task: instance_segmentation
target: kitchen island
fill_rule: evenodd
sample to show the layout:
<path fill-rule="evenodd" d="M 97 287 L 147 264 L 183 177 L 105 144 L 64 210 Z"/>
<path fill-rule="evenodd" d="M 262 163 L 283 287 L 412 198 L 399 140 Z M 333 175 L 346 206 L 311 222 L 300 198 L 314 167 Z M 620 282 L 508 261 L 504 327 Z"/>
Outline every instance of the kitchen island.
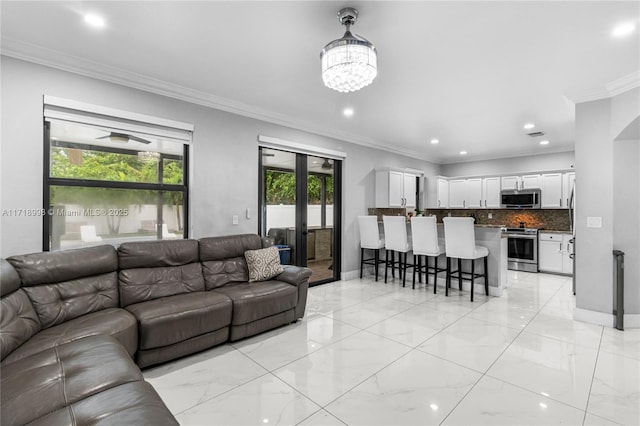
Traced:
<path fill-rule="evenodd" d="M 502 296 L 505 287 L 507 283 L 507 238 L 504 238 L 502 232 L 503 225 L 480 225 L 474 225 L 475 231 L 476 245 L 485 246 L 489 251 L 488 261 L 489 287 L 489 295 L 498 297 Z M 447 274 L 443 273 L 438 274 L 438 292 L 443 293 Z M 438 235 L 440 244 L 445 245 L 444 234 L 444 225 L 438 222 Z M 484 282 L 482 277 L 476 280 L 476 295 L 484 292 Z M 462 260 L 463 271 L 471 271 L 471 260 Z M 477 260 L 475 266 L 478 273 L 484 272 L 484 266 L 482 260 Z M 438 265 L 442 268 L 446 268 L 446 257 L 442 254 L 438 259 Z M 463 291 L 469 292 L 470 288 L 470 281 L 464 279 L 463 284 Z M 458 282 L 454 279 L 451 283 L 451 289 L 458 289 Z M 410 222 L 407 222 L 407 228 L 408 236 L 411 237 L 411 231 Z M 457 260 L 452 261 L 452 269 L 457 270 Z M 382 223 L 380 223 L 381 236 L 385 233 Z M 407 261 L 413 263 L 410 251 Z"/>

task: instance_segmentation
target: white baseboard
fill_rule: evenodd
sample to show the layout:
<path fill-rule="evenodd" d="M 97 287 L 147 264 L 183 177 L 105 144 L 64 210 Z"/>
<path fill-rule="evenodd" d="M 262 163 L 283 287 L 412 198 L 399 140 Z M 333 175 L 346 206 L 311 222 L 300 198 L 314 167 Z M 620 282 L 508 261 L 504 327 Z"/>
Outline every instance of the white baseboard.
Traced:
<path fill-rule="evenodd" d="M 624 328 L 626 329 L 628 328 L 633 329 L 640 328 L 640 314 L 624 314 Z"/>
<path fill-rule="evenodd" d="M 613 328 L 615 324 L 615 318 L 612 314 L 589 310 L 585 309 L 577 308 L 574 311 L 574 320 L 585 322 L 593 324 L 600 325 Z"/>

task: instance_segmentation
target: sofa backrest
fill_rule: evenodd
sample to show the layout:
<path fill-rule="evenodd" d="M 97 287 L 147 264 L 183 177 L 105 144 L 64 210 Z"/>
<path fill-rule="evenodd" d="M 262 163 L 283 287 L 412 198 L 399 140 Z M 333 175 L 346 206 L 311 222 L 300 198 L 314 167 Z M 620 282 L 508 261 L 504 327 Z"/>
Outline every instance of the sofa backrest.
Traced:
<path fill-rule="evenodd" d="M 41 328 L 37 314 L 26 293 L 20 288 L 21 284 L 20 277 L 14 268 L 4 259 L 0 259 L 0 361 L 39 331 Z"/>
<path fill-rule="evenodd" d="M 184 240 L 171 240 L 124 243 L 118 247 L 120 300 L 122 307 L 145 301 L 178 294 L 205 290 L 201 264 L 198 260 L 198 241 L 186 239 Z"/>
<path fill-rule="evenodd" d="M 254 250 L 262 248 L 262 238 L 256 234 L 241 234 L 228 236 L 203 238 L 199 240 L 200 261 L 202 262 L 203 274 L 207 290 L 222 286 L 228 283 L 237 282 L 244 282 L 248 281 L 248 270 L 244 254 L 248 250 Z"/>
<path fill-rule="evenodd" d="M 15 256 L 7 259 L 19 274 L 23 289 L 27 294 L 37 313 L 41 325 L 43 329 L 59 324 L 89 313 L 118 306 L 118 297 L 117 274 L 118 261 L 115 247 L 108 245 L 51 252 L 46 252 Z"/>

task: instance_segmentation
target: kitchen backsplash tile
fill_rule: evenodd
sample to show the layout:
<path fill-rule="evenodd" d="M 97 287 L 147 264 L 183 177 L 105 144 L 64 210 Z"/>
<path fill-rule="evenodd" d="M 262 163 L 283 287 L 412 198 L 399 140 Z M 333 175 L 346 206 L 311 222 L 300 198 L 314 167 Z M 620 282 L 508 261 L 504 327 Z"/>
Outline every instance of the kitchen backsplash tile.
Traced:
<path fill-rule="evenodd" d="M 475 216 L 477 224 L 494 225 L 505 225 L 508 227 L 518 227 L 522 221 L 525 227 L 561 231 L 570 231 L 570 211 L 566 209 L 538 209 L 534 210 L 514 209 L 428 209 L 424 212 L 428 215 L 432 214 L 437 216 L 439 222 L 450 213 L 453 216 Z M 492 214 L 492 218 L 487 217 L 490 212 Z"/>

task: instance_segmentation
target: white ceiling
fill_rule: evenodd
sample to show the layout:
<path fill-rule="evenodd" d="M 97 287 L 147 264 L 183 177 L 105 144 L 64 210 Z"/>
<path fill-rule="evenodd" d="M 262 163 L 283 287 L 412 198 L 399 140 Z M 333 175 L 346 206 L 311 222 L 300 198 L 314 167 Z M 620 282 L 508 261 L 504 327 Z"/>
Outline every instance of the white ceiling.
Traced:
<path fill-rule="evenodd" d="M 290 126 L 443 163 L 572 150 L 574 142 L 574 101 L 594 99 L 639 86 L 640 40 L 637 30 L 628 38 L 616 39 L 610 34 L 615 25 L 629 20 L 638 24 L 640 8 L 638 1 L 541 1 L 537 2 L 457 1 L 260 1 L 256 2 L 186 1 L 95 2 L 77 1 L 1 1 L 2 54 L 63 68 Z M 379 52 L 379 74 L 372 85 L 352 94 L 341 94 L 322 86 L 319 53 L 323 46 L 344 33 L 335 16 L 343 6 L 357 7 L 361 16 L 352 30 L 373 42 Z M 552 143 L 540 147 L 538 138 L 528 137 L 522 125 L 532 120 Z M 101 29 L 90 28 L 81 18 L 87 11 L 103 15 L 107 25 Z M 355 110 L 353 118 L 345 118 L 341 112 L 347 105 Z M 441 141 L 437 146 L 428 143 L 433 137 Z M 469 151 L 465 158 L 458 151 Z"/>

